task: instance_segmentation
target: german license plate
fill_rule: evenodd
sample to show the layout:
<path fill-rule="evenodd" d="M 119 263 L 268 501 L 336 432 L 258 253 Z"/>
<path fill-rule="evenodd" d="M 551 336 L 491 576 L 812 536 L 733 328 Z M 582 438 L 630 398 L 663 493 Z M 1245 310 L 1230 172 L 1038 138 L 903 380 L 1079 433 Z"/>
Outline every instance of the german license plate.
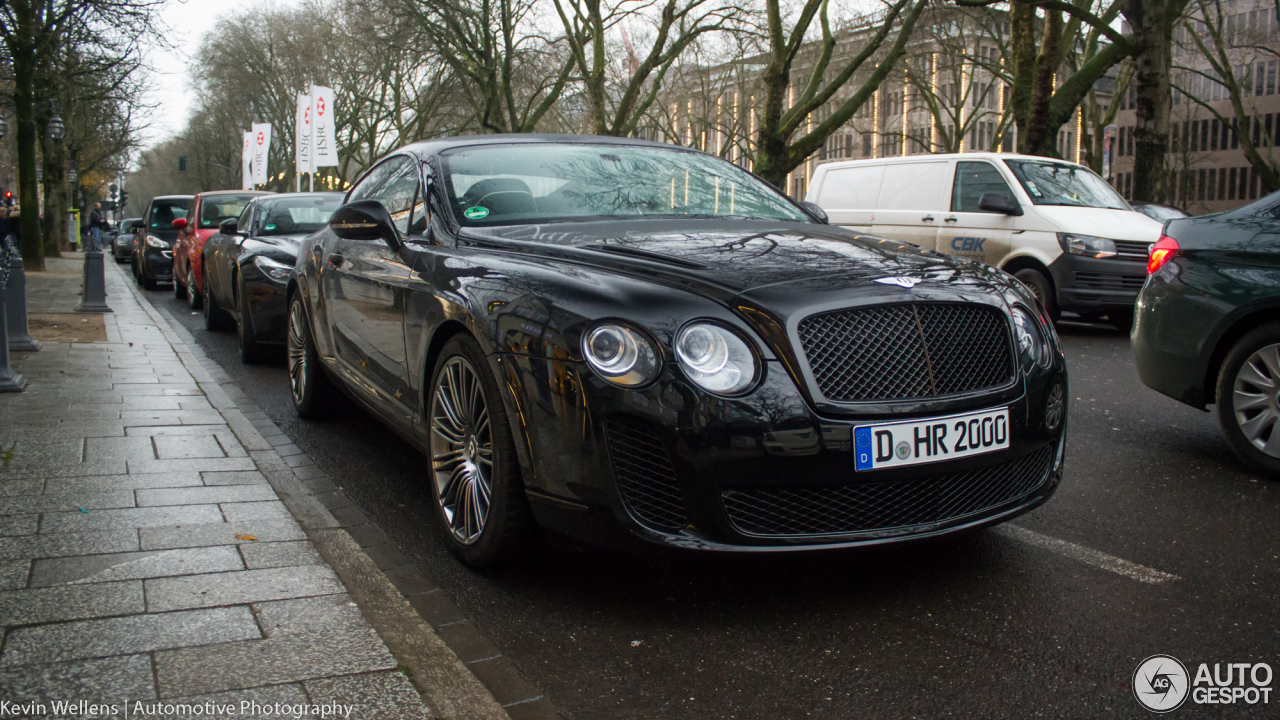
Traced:
<path fill-rule="evenodd" d="M 853 427 L 853 438 L 855 469 L 859 471 L 907 466 L 978 455 L 1009 447 L 1009 430 L 1008 407 L 943 417 Z"/>

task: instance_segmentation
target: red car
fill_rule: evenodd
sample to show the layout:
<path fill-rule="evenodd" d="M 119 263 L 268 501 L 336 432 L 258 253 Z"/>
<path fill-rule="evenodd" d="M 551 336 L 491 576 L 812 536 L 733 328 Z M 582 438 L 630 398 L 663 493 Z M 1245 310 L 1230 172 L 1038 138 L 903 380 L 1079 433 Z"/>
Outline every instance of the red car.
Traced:
<path fill-rule="evenodd" d="M 181 230 L 179 237 L 173 248 L 174 293 L 177 298 L 186 298 L 191 308 L 199 309 L 203 296 L 202 250 L 207 240 L 217 232 L 221 221 L 232 218 L 238 218 L 252 198 L 272 193 L 260 191 L 229 190 L 205 192 L 196 195 L 187 216 L 189 224 Z"/>

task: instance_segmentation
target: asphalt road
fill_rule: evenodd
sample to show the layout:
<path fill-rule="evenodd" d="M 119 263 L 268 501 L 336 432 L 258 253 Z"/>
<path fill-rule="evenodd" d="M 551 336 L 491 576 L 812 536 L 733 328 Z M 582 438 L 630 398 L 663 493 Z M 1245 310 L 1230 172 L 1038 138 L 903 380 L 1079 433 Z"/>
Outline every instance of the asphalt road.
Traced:
<path fill-rule="evenodd" d="M 284 364 L 244 367 L 238 359 L 234 333 L 207 333 L 191 310 L 163 289 L 148 295 L 182 322 L 240 386 L 473 620 L 570 718 L 919 718 L 1144 717 L 1131 688 L 1138 662 L 1160 652 L 1179 658 L 1194 674 L 1198 663 L 1267 662 L 1280 674 L 1280 485 L 1249 475 L 1225 446 L 1214 415 L 1183 406 L 1140 385 L 1126 337 L 1104 326 L 1065 325 L 1061 328 L 1071 375 L 1068 452 L 1063 486 L 1047 505 L 1013 523 L 1031 533 L 998 529 L 913 547 L 798 557 L 633 557 L 554 546 L 517 571 L 480 575 L 457 564 L 433 531 L 424 458 L 355 405 L 326 422 L 300 422 L 292 412 Z M 1174 714 L 1189 717 L 1278 717 L 1280 696 L 1266 706 L 1184 706 Z"/>

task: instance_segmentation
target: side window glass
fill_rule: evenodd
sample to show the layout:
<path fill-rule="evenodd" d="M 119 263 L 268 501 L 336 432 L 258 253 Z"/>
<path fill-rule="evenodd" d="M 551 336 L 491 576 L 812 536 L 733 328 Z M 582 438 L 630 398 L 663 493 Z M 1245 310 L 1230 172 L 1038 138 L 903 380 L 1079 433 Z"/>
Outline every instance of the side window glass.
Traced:
<path fill-rule="evenodd" d="M 951 201 L 951 212 L 987 213 L 979 208 L 979 202 L 982 196 L 989 193 L 1001 195 L 1013 200 L 1014 196 L 1008 185 L 995 167 L 985 162 L 963 161 L 957 163 Z"/>
<path fill-rule="evenodd" d="M 377 168 L 352 192 L 351 200 L 375 200 L 381 202 L 390 215 L 398 231 L 402 234 L 408 234 L 410 222 L 418 187 L 418 175 L 416 162 L 406 157 L 396 157 L 385 162 Z"/>
<path fill-rule="evenodd" d="M 418 188 L 415 199 L 412 211 L 412 220 L 410 225 L 408 235 L 421 236 L 426 234 L 428 223 L 427 205 L 421 188 Z"/>
<path fill-rule="evenodd" d="M 351 191 L 348 196 L 348 202 L 355 202 L 360 200 L 379 199 L 374 196 L 385 183 L 390 174 L 398 167 L 397 159 L 392 159 L 378 165 L 365 176 Z"/>

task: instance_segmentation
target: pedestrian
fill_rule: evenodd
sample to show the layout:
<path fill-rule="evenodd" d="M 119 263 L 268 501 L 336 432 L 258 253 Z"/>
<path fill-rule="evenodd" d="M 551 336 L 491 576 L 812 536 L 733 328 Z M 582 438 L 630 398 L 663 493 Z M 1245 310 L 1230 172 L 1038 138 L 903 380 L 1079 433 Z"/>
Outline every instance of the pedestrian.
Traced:
<path fill-rule="evenodd" d="M 103 215 L 101 211 L 101 202 L 95 202 L 94 207 L 89 216 L 89 230 L 90 244 L 88 249 L 92 251 L 96 251 L 100 250 L 101 235 L 104 224 Z"/>

